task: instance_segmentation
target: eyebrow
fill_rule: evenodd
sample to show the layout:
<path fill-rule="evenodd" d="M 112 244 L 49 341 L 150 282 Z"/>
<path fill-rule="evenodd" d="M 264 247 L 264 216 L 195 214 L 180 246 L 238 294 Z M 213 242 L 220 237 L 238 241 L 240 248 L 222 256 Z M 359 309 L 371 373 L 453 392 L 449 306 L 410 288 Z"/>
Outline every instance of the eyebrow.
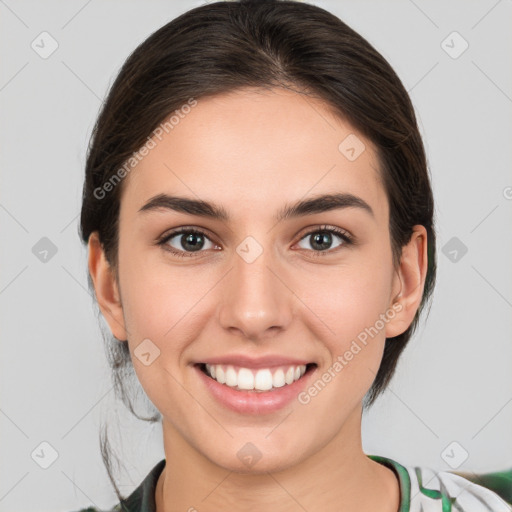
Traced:
<path fill-rule="evenodd" d="M 287 205 L 280 209 L 274 217 L 274 221 L 279 222 L 283 220 L 320 213 L 337 209 L 358 208 L 374 217 L 374 213 L 370 205 L 361 198 L 352 194 L 344 193 L 319 195 Z M 229 222 L 230 217 L 227 211 L 221 206 L 206 201 L 164 194 L 159 194 L 149 199 L 138 211 L 145 212 L 159 210 L 170 210 L 182 213 L 204 217 L 222 221 Z"/>

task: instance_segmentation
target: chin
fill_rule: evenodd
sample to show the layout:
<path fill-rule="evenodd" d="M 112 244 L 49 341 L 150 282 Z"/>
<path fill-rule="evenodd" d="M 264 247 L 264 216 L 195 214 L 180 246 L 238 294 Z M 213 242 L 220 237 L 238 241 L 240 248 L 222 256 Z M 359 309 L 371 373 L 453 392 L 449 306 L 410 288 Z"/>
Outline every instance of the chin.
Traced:
<path fill-rule="evenodd" d="M 284 450 L 282 443 L 278 442 L 269 447 L 269 440 L 263 436 L 262 440 L 247 441 L 247 437 L 242 441 L 230 443 L 223 453 L 205 454 L 211 462 L 229 471 L 244 474 L 251 474 L 256 475 L 265 474 L 270 472 L 275 473 L 285 470 L 299 463 L 307 457 L 307 453 L 304 450 L 304 443 L 297 442 L 297 446 L 289 444 Z"/>

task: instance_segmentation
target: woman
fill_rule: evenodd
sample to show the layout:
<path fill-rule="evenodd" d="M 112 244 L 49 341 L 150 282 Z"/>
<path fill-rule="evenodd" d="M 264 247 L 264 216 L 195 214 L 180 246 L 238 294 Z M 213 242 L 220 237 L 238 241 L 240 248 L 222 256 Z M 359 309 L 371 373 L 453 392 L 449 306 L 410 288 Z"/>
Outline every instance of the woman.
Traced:
<path fill-rule="evenodd" d="M 124 373 L 132 368 L 163 423 L 165 457 L 126 500 L 112 481 L 121 502 L 113 510 L 144 511 L 288 510 L 429 511 L 510 511 L 510 507 L 496 492 L 452 473 L 405 467 L 392 459 L 363 453 L 361 442 L 361 414 L 384 390 L 433 290 L 436 266 L 433 199 L 424 149 L 409 96 L 391 67 L 369 43 L 333 15 L 317 7 L 291 1 L 216 2 L 191 10 L 167 24 L 142 43 L 126 61 L 111 89 L 97 122 L 87 160 L 80 231 L 89 251 L 89 273 L 99 306 L 112 332 L 112 367 L 122 397 L 131 405 L 122 385 Z"/>

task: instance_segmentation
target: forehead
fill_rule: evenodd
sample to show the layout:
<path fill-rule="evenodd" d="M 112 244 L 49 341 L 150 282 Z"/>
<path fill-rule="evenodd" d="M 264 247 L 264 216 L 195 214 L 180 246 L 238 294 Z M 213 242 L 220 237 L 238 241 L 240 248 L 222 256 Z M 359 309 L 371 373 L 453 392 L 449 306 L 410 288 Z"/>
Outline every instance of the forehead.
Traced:
<path fill-rule="evenodd" d="M 213 201 L 223 205 L 237 204 L 240 215 L 262 214 L 274 204 L 278 208 L 279 204 L 312 195 L 337 192 L 350 193 L 364 198 L 372 207 L 377 215 L 386 213 L 385 196 L 373 144 L 350 125 L 331 112 L 321 100 L 283 89 L 264 90 L 245 89 L 197 100 L 196 106 L 186 110 L 186 114 L 174 118 L 172 128 L 153 138 L 154 146 L 137 164 L 125 179 L 121 208 L 138 209 L 149 198 L 162 192 Z"/>

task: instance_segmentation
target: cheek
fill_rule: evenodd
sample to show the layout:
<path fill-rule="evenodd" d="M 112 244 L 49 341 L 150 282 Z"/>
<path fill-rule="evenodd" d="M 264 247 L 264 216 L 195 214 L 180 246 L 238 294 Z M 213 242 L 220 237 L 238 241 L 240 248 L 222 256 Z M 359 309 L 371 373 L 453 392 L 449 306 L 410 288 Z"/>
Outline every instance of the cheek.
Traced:
<path fill-rule="evenodd" d="M 134 369 L 139 381 L 149 398 L 164 415 L 186 416 L 183 412 L 173 407 L 170 411 L 171 404 L 181 403 L 188 398 L 176 381 L 181 381 L 180 372 L 184 354 L 188 345 L 200 334 L 200 326 L 196 316 L 204 305 L 201 300 L 211 287 L 211 283 L 205 282 L 191 270 L 173 268 L 161 261 L 157 264 L 145 258 L 132 254 L 124 257 L 121 284 L 124 317 L 128 332 L 128 338 Z M 138 356 L 144 352 L 149 352 L 149 362 Z"/>
<path fill-rule="evenodd" d="M 177 366 L 182 362 L 179 358 L 188 345 L 196 338 L 200 336 L 200 331 L 209 315 L 213 314 L 209 293 L 217 280 L 210 269 L 183 265 L 172 265 L 154 250 L 151 255 L 134 252 L 120 252 L 120 276 L 124 318 L 128 332 L 128 338 L 133 351 L 145 338 L 151 340 L 158 348 L 162 356 L 157 363 L 169 368 Z"/>
<path fill-rule="evenodd" d="M 164 266 L 142 264 L 135 265 L 125 273 L 125 279 L 122 284 L 123 300 L 123 309 L 128 329 L 133 336 L 153 338 L 157 344 L 173 339 L 174 345 L 178 340 L 174 334 L 181 331 L 186 322 L 190 322 L 194 315 L 194 309 L 208 290 L 208 284 L 200 279 L 191 272 Z"/>
<path fill-rule="evenodd" d="M 361 252 L 348 263 L 335 270 L 331 268 L 322 276 L 316 275 L 303 290 L 310 290 L 303 302 L 311 307 L 314 314 L 310 325 L 317 324 L 316 334 L 329 353 L 326 363 L 328 367 L 341 356 L 344 377 L 337 380 L 338 384 L 348 385 L 347 377 L 353 386 L 360 387 L 362 391 L 369 386 L 379 368 L 385 343 L 385 323 L 382 319 L 389 307 L 389 302 L 393 272 L 391 253 L 383 246 L 381 251 L 376 250 L 368 254 Z"/>
<path fill-rule="evenodd" d="M 380 263 L 368 258 L 359 265 L 348 265 L 337 272 L 329 271 L 329 279 L 324 280 L 318 279 L 310 281 L 308 289 L 312 290 L 304 301 L 307 305 L 314 304 L 314 315 L 310 315 L 310 329 L 316 328 L 315 334 L 326 350 L 322 368 L 314 382 L 299 398 L 299 402 L 307 406 L 318 424 L 330 425 L 334 428 L 345 420 L 350 411 L 361 401 L 375 379 L 380 365 L 385 344 L 385 324 L 382 319 L 388 309 L 392 271 L 391 259 Z"/>
<path fill-rule="evenodd" d="M 389 299 L 391 290 L 392 270 L 391 260 L 384 262 L 370 261 L 374 258 L 368 258 L 364 261 L 360 260 L 357 264 L 341 266 L 337 269 L 331 268 L 323 276 L 317 275 L 310 280 L 308 287 L 309 291 L 304 290 L 306 298 L 304 303 L 313 305 L 314 312 L 334 331 L 336 339 L 345 339 L 374 324 L 381 314 L 385 312 L 389 304 Z"/>

